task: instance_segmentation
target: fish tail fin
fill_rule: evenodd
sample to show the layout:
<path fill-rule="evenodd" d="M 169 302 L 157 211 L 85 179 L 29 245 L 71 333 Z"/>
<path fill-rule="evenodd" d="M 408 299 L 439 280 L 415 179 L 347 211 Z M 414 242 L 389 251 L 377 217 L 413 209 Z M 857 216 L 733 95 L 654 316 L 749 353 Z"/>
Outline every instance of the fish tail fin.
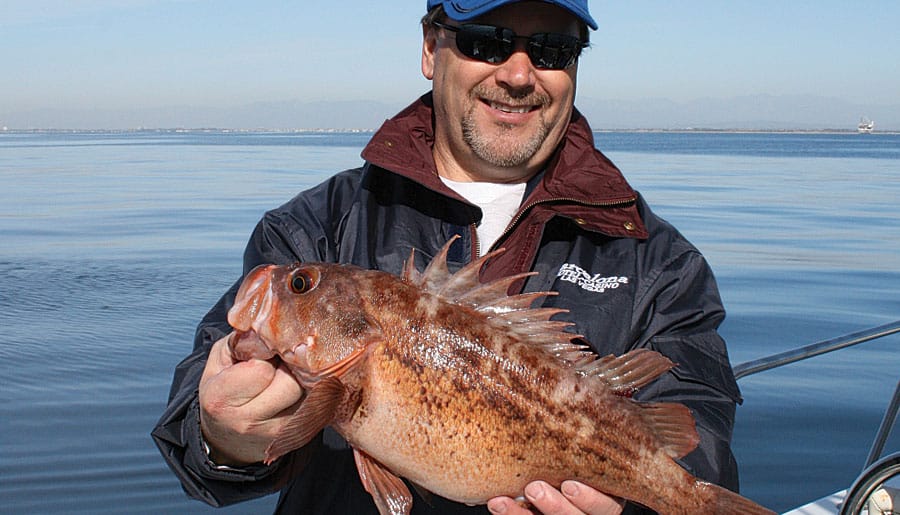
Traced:
<path fill-rule="evenodd" d="M 703 497 L 711 498 L 709 513 L 730 513 L 746 515 L 774 515 L 774 512 L 736 493 L 719 486 L 698 480 L 696 486 L 701 489 L 706 491 L 707 495 Z"/>

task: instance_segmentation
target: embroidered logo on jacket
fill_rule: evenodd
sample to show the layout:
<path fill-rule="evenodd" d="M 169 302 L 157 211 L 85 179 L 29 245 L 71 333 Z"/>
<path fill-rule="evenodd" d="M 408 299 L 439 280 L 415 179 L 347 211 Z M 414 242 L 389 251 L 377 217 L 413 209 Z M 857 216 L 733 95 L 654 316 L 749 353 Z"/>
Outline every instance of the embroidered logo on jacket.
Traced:
<path fill-rule="evenodd" d="M 628 284 L 629 280 L 627 277 L 612 276 L 608 277 L 603 277 L 599 274 L 592 275 L 577 265 L 566 263 L 560 269 L 557 276 L 561 280 L 573 283 L 588 291 L 602 293 L 609 289 L 616 289 L 623 284 Z"/>

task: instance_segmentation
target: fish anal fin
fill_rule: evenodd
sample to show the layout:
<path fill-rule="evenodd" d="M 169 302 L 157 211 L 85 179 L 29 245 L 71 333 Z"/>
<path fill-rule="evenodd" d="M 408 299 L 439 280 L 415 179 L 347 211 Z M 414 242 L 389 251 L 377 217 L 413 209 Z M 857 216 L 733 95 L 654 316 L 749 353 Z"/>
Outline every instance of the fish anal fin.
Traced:
<path fill-rule="evenodd" d="M 381 515 L 406 515 L 410 513 L 413 499 L 412 495 L 404 482 L 380 463 L 364 452 L 354 448 L 354 457 L 361 481 L 366 491 L 371 494 Z"/>
<path fill-rule="evenodd" d="M 298 408 L 281 429 L 266 450 L 265 464 L 270 464 L 280 457 L 307 444 L 317 434 L 333 421 L 337 410 L 345 395 L 345 387 L 337 377 L 330 376 L 322 379 L 312 386 Z"/>
<path fill-rule="evenodd" d="M 675 366 L 673 362 L 658 352 L 644 348 L 639 348 L 617 357 L 610 355 L 583 364 L 579 367 L 581 372 L 588 376 L 597 377 L 608 385 L 616 394 L 630 397 L 633 393 L 671 369 Z"/>
<path fill-rule="evenodd" d="M 638 403 L 642 419 L 650 426 L 661 448 L 673 459 L 681 458 L 695 449 L 699 443 L 699 436 L 695 426 L 695 422 L 690 410 L 684 405 L 676 403 Z"/>

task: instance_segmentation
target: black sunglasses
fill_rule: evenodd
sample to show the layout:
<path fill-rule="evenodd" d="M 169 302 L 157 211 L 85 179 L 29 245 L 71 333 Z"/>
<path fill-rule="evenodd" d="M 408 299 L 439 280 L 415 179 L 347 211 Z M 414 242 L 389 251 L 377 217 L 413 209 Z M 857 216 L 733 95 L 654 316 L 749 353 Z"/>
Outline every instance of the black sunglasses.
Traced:
<path fill-rule="evenodd" d="M 528 36 L 519 36 L 509 28 L 478 24 L 464 24 L 456 27 L 433 20 L 432 25 L 455 33 L 456 46 L 463 55 L 479 61 L 497 64 L 504 62 L 511 56 L 514 50 L 514 42 L 517 38 L 526 40 L 526 52 L 535 68 L 561 70 L 574 65 L 583 50 L 589 44 L 574 36 L 556 33 L 539 33 Z"/>

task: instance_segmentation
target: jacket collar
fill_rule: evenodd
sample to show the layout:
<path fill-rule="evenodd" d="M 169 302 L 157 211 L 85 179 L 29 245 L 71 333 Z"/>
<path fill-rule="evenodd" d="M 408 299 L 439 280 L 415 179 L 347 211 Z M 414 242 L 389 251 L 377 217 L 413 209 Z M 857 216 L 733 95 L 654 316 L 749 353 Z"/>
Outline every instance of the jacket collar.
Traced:
<path fill-rule="evenodd" d="M 634 206 L 638 196 L 615 165 L 595 147 L 591 128 L 576 108 L 559 149 L 549 163 L 539 182 L 533 189 L 524 203 L 524 207 L 554 203 L 559 211 L 566 213 L 565 205 L 577 206 L 579 223 L 591 229 L 615 236 L 646 238 L 646 231 L 636 209 L 628 209 L 634 214 L 623 224 L 620 219 L 612 226 L 601 209 L 588 209 L 584 208 Z M 361 155 L 367 162 L 411 179 L 433 190 L 454 198 L 460 197 L 445 186 L 438 176 L 432 152 L 433 140 L 433 106 L 431 93 L 427 93 L 381 126 L 364 149 Z M 623 225 L 629 227 L 623 231 Z"/>

